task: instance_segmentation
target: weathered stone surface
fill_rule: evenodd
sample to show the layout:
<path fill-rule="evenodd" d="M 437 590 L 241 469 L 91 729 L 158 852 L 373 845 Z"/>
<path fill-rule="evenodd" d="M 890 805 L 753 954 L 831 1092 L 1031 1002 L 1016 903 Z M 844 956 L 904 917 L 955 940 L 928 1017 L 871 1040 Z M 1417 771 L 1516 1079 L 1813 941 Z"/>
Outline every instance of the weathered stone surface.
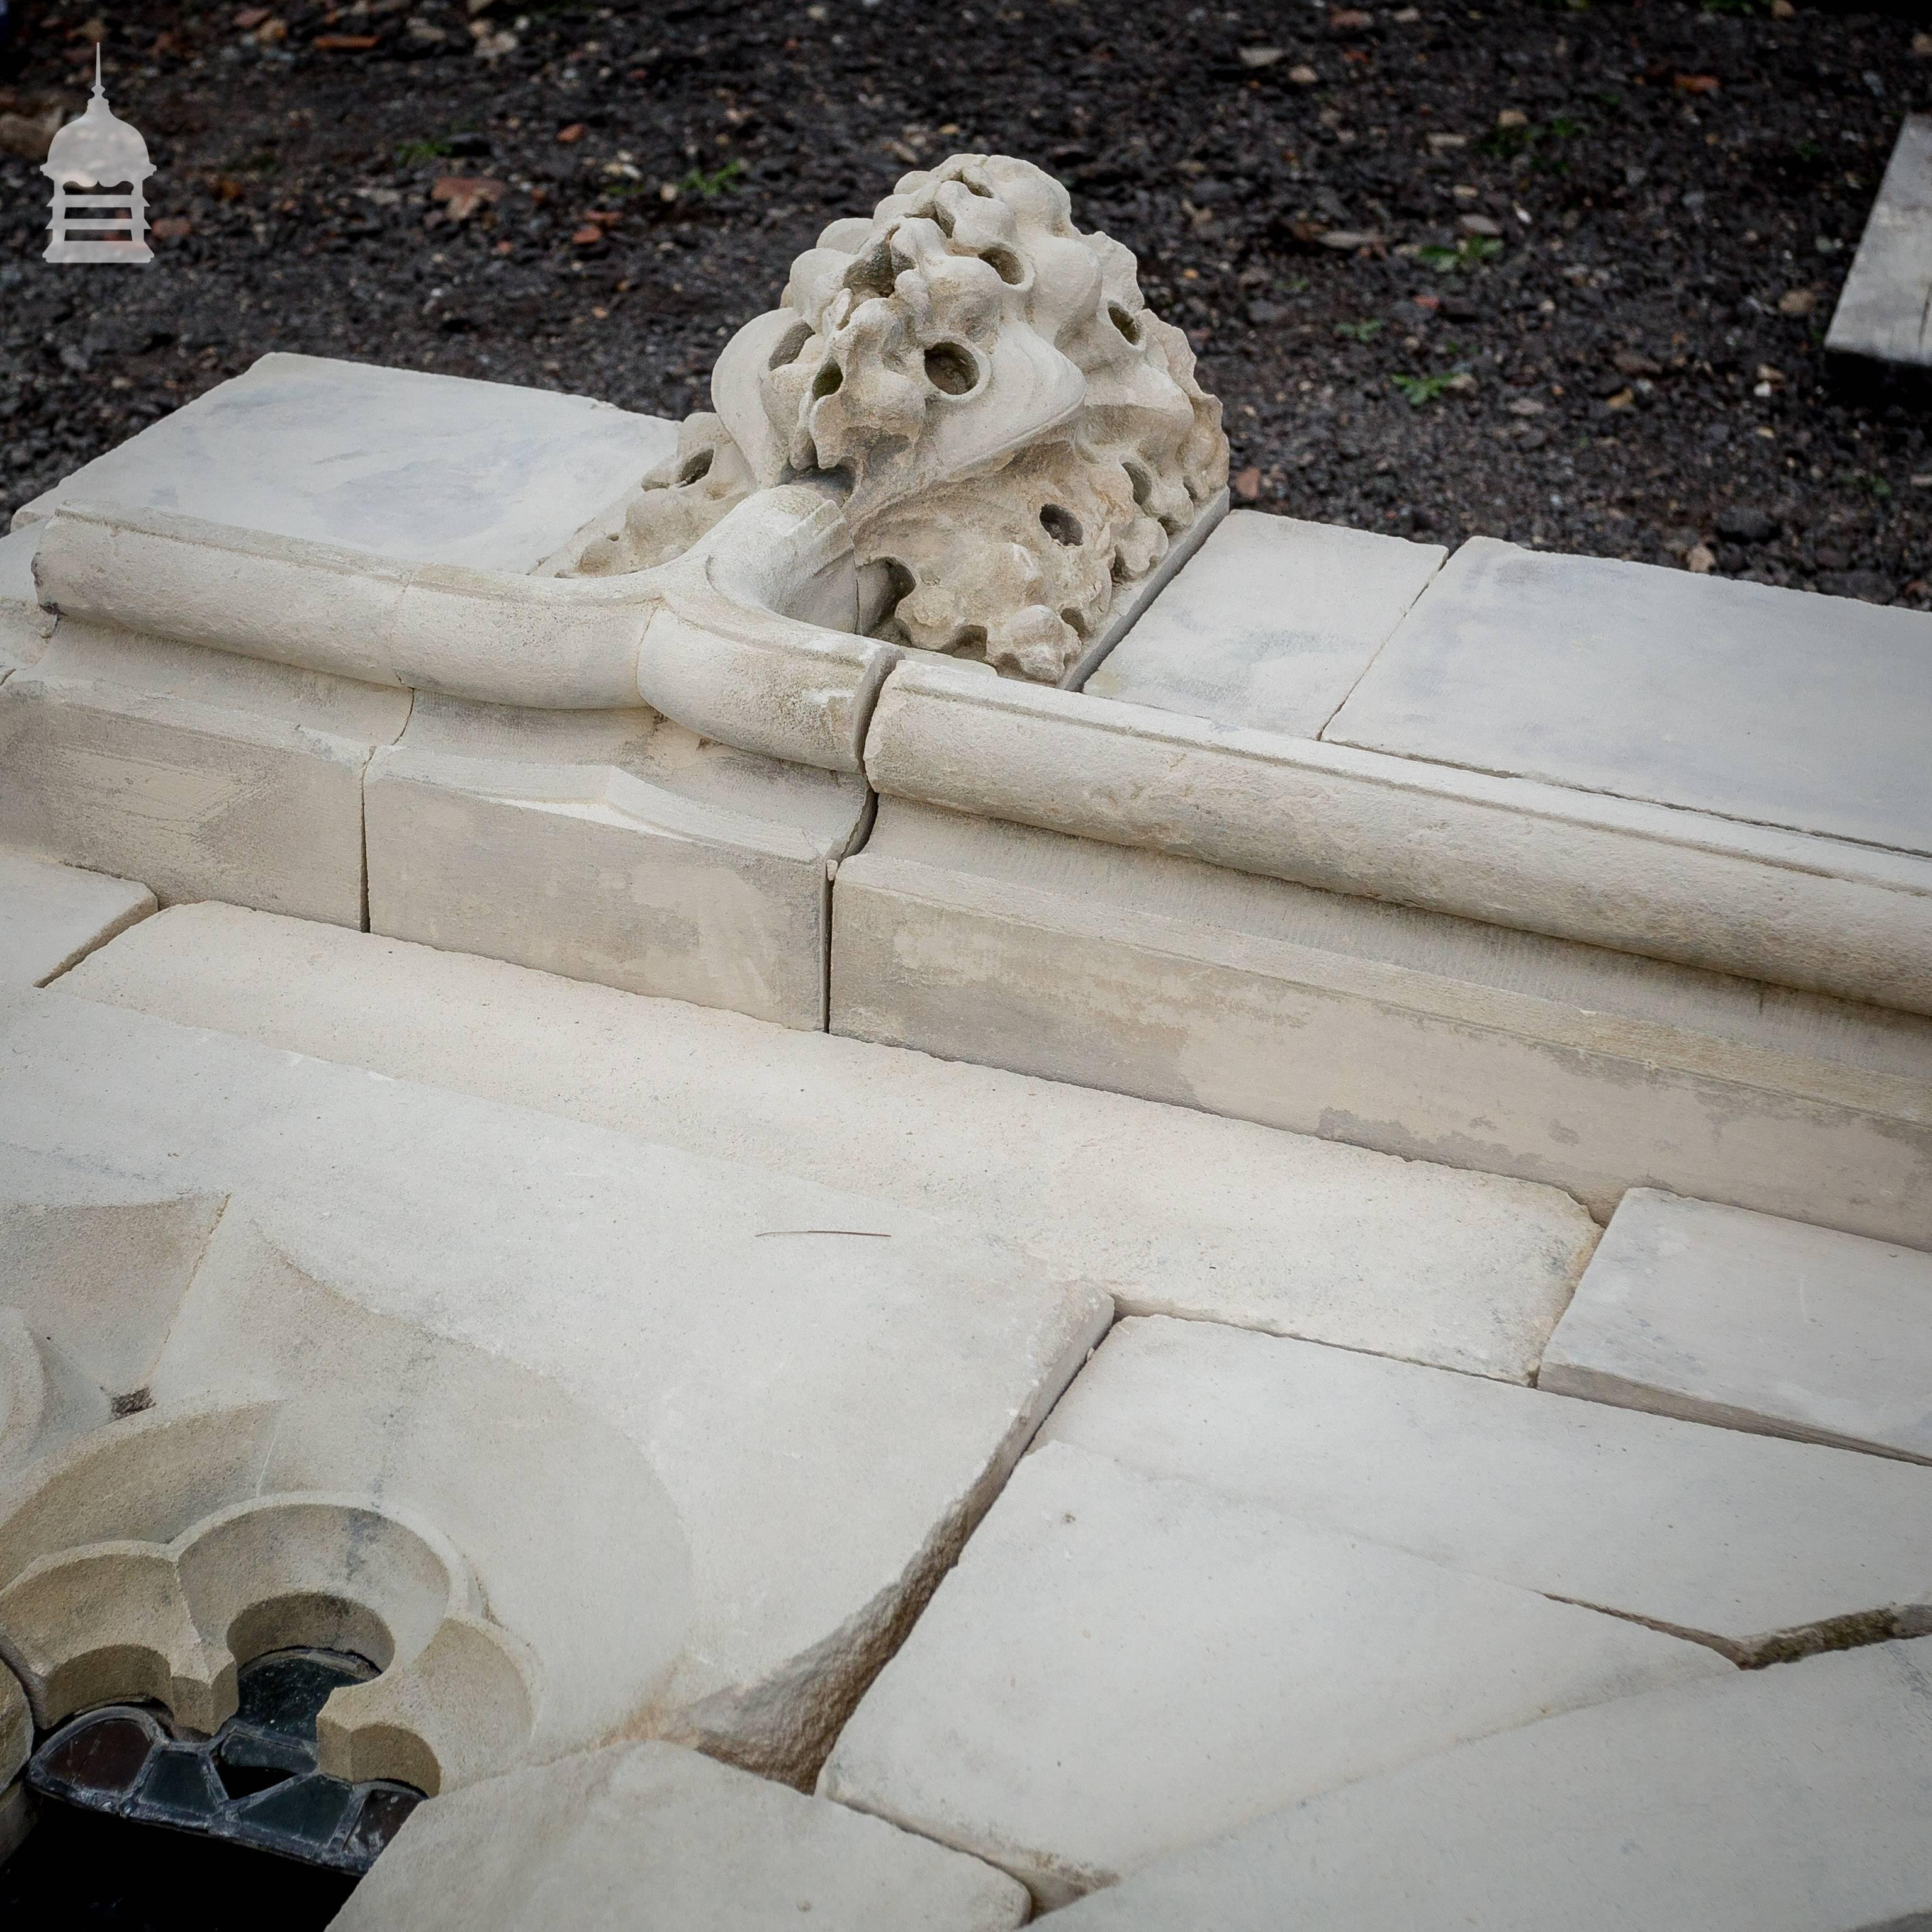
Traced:
<path fill-rule="evenodd" d="M 0 683 L 0 838 L 42 856 L 144 881 L 164 903 L 212 897 L 358 927 L 363 917 L 362 772 L 374 751 L 401 732 L 410 694 L 64 620 L 40 662 Z"/>
<path fill-rule="evenodd" d="M 1156 1319 L 1120 1323 L 1054 1413 L 1044 1435 L 1164 1478 L 1183 1478 L 1455 1568 L 1696 1636 L 1746 1661 L 1811 1648 L 1839 1628 L 1932 1628 L 1932 1474 L 1912 1466 L 1600 1406 L 1344 1352 L 1198 1324 Z"/>
<path fill-rule="evenodd" d="M 1247 511 L 1233 512 L 1083 686 L 1087 694 L 1214 720 L 1223 724 L 1316 738 L 1447 556 L 1442 547 Z"/>
<path fill-rule="evenodd" d="M 55 626 L 55 614 L 40 608 L 32 573 L 32 561 L 38 538 L 38 530 L 23 529 L 0 536 L 0 680 L 13 670 L 37 661 Z"/>
<path fill-rule="evenodd" d="M 1917 1016 L 1840 1003 L 1211 866 L 886 800 L 865 850 L 842 864 L 835 883 L 831 1024 L 836 1032 L 1354 1142 L 1408 1157 L 1465 1166 L 1563 1186 L 1605 1219 L 1630 1185 L 1656 1185 L 1916 1245 L 1932 1245 L 1932 1024 Z"/>
<path fill-rule="evenodd" d="M 1932 715 L 1932 615 L 1644 565 L 1532 551 L 1478 538 L 1464 544 L 1418 603 L 1324 733 L 1335 742 L 1553 783 L 1923 854 L 1932 852 L 1932 800 L 1923 781 L 1926 719 Z"/>
<path fill-rule="evenodd" d="M 1156 1478 L 1057 1440 L 1024 1460 L 922 1617 L 842 1732 L 820 1780 L 820 1791 L 1000 1864 L 1049 1906 L 1256 1816 L 1469 1738 L 1636 1690 L 1730 1672 L 1720 1658 L 1694 1645 L 1343 1535 L 1193 1481 Z"/>
<path fill-rule="evenodd" d="M 1920 856 L 1534 782 L 1223 725 L 1138 705 L 1102 704 L 976 674 L 970 665 L 929 660 L 902 662 L 886 682 L 866 740 L 866 770 L 875 789 L 890 796 L 1359 896 L 1932 1015 L 1932 862 Z"/>
<path fill-rule="evenodd" d="M 1102 1286 L 1126 1310 L 1191 1314 L 1525 1381 L 1597 1234 L 1582 1210 L 1554 1190 L 1391 1157 L 1180 1109 L 824 1035 L 787 1036 L 737 1017 L 567 983 L 491 963 L 213 904 L 172 910 L 83 964 L 62 990 L 316 1055 L 564 1114 L 799 1178 L 867 1189 L 921 1211 L 972 1218 L 1018 1243 L 1042 1266 Z"/>
<path fill-rule="evenodd" d="M 364 792 L 371 931 L 809 1029 L 824 1026 L 830 865 L 856 837 L 868 800 L 859 779 L 709 745 L 650 712 L 543 713 L 419 696 L 402 740 L 373 761 Z"/>
<path fill-rule="evenodd" d="M 1717 1682 L 1664 1689 L 1550 1718 L 1332 1792 L 1154 1866 L 1070 1910 L 1067 1932 L 1170 1932 L 1177 1926 L 1212 1925 L 1219 1932 L 1623 1932 L 1632 1926 L 1699 1928 L 1699 1932 L 1904 1932 L 1922 1924 L 1932 1873 L 1932 1640 L 1862 1648 Z"/>
<path fill-rule="evenodd" d="M 1545 1353 L 1538 1384 L 1543 1389 L 1698 1420 L 1932 1462 L 1932 1256 L 1819 1228 L 1646 1189 L 1626 1194 Z"/>
<path fill-rule="evenodd" d="M 274 352 L 76 471 L 18 513 L 17 521 L 42 521 L 66 503 L 106 509 L 163 510 L 231 527 L 405 561 L 526 572 L 675 448 L 675 425 L 580 396 L 323 358 Z"/>
<path fill-rule="evenodd" d="M 530 1736 L 577 1749 L 630 1725 L 671 1734 L 793 1778 L 808 1776 L 854 1698 L 1112 1315 L 1103 1294 L 1048 1272 L 973 1227 L 932 1220 L 886 1202 L 44 992 L 14 994 L 0 1075 L 0 1114 L 10 1140 L 93 1174 L 164 1175 L 170 1188 L 231 1194 L 216 1248 L 236 1223 L 229 1274 L 200 1271 L 154 1376 L 154 1409 L 57 1454 L 132 1455 L 140 1481 L 88 1474 L 34 1518 L 60 1550 L 127 1537 L 163 1544 L 189 1532 L 209 1501 L 82 1533 L 62 1512 L 109 1507 L 178 1467 L 186 1483 L 224 1460 L 198 1438 L 161 1457 L 140 1432 L 181 1428 L 208 1405 L 254 1483 L 268 1454 L 226 1416 L 238 1402 L 309 1404 L 320 1420 L 290 1437 L 290 1489 L 332 1492 L 380 1482 L 381 1463 L 439 1472 L 425 1507 L 432 1523 L 460 1514 L 487 1602 L 510 1624 L 508 1582 L 553 1604 L 587 1574 L 516 1524 L 526 1511 L 567 1526 L 608 1481 L 662 1514 L 663 1533 L 614 1538 L 583 1526 L 586 1562 L 643 1562 L 658 1580 L 610 1590 L 596 1614 L 552 1615 L 543 1626 L 562 1646 Z M 556 1442 L 559 1406 L 574 1415 L 568 1446 L 514 1474 L 532 1441 Z M 542 1492 L 583 1458 L 568 1511 Z M 485 1430 L 490 1454 L 458 1455 L 465 1428 Z"/>
<path fill-rule="evenodd" d="M 33 1731 L 31 1712 L 18 1682 L 10 1671 L 0 1666 L 0 1788 L 3 1788 L 23 1768 L 32 1749 Z"/>
<path fill-rule="evenodd" d="M 1834 313 L 1826 345 L 1828 352 L 1918 370 L 1932 364 L 1932 115 L 1908 114 L 1903 121 L 1894 151 Z"/>
<path fill-rule="evenodd" d="M 0 849 L 0 979 L 19 984 L 45 985 L 98 946 L 154 910 L 154 897 L 145 885 L 38 860 Z"/>
<path fill-rule="evenodd" d="M 342 1932 L 544 1932 L 568 1925 L 575 1932 L 791 1932 L 802 1922 L 845 1932 L 997 1932 L 1024 1923 L 1029 1906 L 1023 1888 L 986 1864 L 845 1808 L 804 1796 L 672 1745 L 624 1744 L 508 1774 L 420 1807 L 332 1924 Z"/>

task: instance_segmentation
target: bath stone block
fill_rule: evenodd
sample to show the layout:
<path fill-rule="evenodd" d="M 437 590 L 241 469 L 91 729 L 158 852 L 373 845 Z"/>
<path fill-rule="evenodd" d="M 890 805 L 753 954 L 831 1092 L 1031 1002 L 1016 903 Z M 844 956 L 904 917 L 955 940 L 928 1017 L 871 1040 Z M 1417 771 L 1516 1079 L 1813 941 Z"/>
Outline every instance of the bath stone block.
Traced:
<path fill-rule="evenodd" d="M 1556 1189 L 1392 1156 L 1199 1112 L 825 1034 L 784 1033 L 752 1021 L 346 931 L 211 904 L 170 910 L 94 956 L 62 982 L 62 991 L 314 1055 L 566 1115 L 826 1184 L 859 1186 L 923 1212 L 972 1220 L 1016 1242 L 1041 1266 L 1103 1287 L 1124 1310 L 1184 1313 L 1526 1381 L 1598 1234 L 1585 1210 Z"/>
<path fill-rule="evenodd" d="M 408 715 L 410 694 L 75 622 L 64 622 L 40 662 L 0 683 L 0 840 L 46 858 L 145 881 L 162 903 L 212 898 L 358 927 L 364 915 L 362 772 L 375 748 L 395 739 Z"/>
<path fill-rule="evenodd" d="M 1932 115 L 1907 114 L 1901 124 L 1896 144 L 1834 310 L 1825 345 L 1828 352 L 1921 370 L 1932 365 Z"/>
<path fill-rule="evenodd" d="M 32 560 L 39 541 L 38 530 L 24 528 L 0 536 L 0 677 L 38 660 L 56 626 L 55 614 L 40 607 L 32 572 Z"/>
<path fill-rule="evenodd" d="M 9 1670 L 0 1665 L 0 1788 L 4 1788 L 24 1768 L 32 1748 L 34 1728 L 31 1712 L 20 1684 Z"/>
<path fill-rule="evenodd" d="M 92 461 L 19 513 L 28 521 L 44 520 L 62 502 L 100 508 L 160 509 L 239 529 L 408 561 L 527 573 L 676 449 L 676 424 L 584 398 L 489 382 L 277 352 Z"/>
<path fill-rule="evenodd" d="M 1426 591 L 1322 735 L 1335 742 L 1922 854 L 1932 852 L 1932 790 L 1924 784 L 1924 746 L 1932 722 L 1932 614 L 1635 563 L 1534 552 L 1486 537 L 1465 543 Z"/>
<path fill-rule="evenodd" d="M 1679 1639 L 1430 1563 L 1187 1480 L 1161 1479 L 1058 1441 L 1025 1458 L 905 1643 L 859 1705 L 820 1776 L 820 1792 L 1001 1864 L 1049 1907 L 1268 1811 L 1465 1741 L 1632 1692 L 1731 1673 L 1714 1653 Z"/>
<path fill-rule="evenodd" d="M 848 1809 L 796 1792 L 674 1745 L 629 1744 L 510 1774 L 420 1805 L 332 1924 L 340 1932 L 545 1932 L 566 1925 L 580 1932 L 793 1932 L 802 1924 L 840 1932 L 997 1932 L 1024 1923 L 1029 1904 L 1023 1887 L 983 1863 Z"/>
<path fill-rule="evenodd" d="M 1816 1227 L 1643 1188 L 1626 1195 L 1544 1355 L 1540 1388 L 1710 1424 L 1932 1462 L 1932 1256 Z"/>
<path fill-rule="evenodd" d="M 1443 547 L 1250 511 L 1234 511 L 1214 533 L 1084 686 L 1086 693 L 1248 728 L 1313 739 L 1331 717 L 1447 556 Z"/>
<path fill-rule="evenodd" d="M 746 1013 L 796 1028 L 822 1028 L 829 930 L 829 866 L 856 838 L 868 806 L 862 781 L 707 744 L 652 714 L 502 714 L 496 707 L 419 698 L 403 739 L 372 763 L 365 790 L 370 930 L 454 952 L 483 955 L 562 975 Z"/>
<path fill-rule="evenodd" d="M 1628 1187 L 1645 1184 L 1932 1247 L 1932 1022 L 1581 944 L 884 798 L 865 850 L 841 865 L 835 883 L 830 1025 L 841 1034 L 1348 1141 L 1406 1157 L 1514 1175 L 1568 1189 L 1606 1221 Z"/>
<path fill-rule="evenodd" d="M 975 1226 L 624 1135 L 73 998 L 52 989 L 16 996 L 0 1042 L 0 1115 L 8 1138 L 40 1154 L 110 1173 L 162 1172 L 170 1188 L 244 1198 L 265 1240 L 367 1317 L 404 1324 L 554 1383 L 646 1457 L 688 1550 L 688 1598 L 659 1688 L 626 1720 L 790 1779 L 809 1778 L 844 1714 L 1112 1315 L 1100 1289 L 1055 1274 Z"/>
<path fill-rule="evenodd" d="M 71 968 L 83 956 L 155 910 L 155 897 L 146 886 L 131 881 L 38 860 L 14 851 L 0 850 L 0 979 L 20 984 L 41 986 Z"/>
<path fill-rule="evenodd" d="M 1070 1910 L 1066 1932 L 1165 1932 L 1196 1925 L 1230 1932 L 1625 1932 L 1636 1926 L 1716 1932 L 1905 1932 L 1923 1924 L 1932 1875 L 1932 1639 L 1874 1646 L 1599 1705 L 1465 1745 L 1255 1821 L 1222 1839 L 1163 1861 Z"/>
<path fill-rule="evenodd" d="M 1120 1323 L 1054 1413 L 1042 1439 L 1074 1444 L 1162 1478 L 1184 1478 L 1452 1567 L 1693 1635 L 1745 1663 L 1801 1653 L 1874 1618 L 1906 1634 L 1932 1625 L 1932 1474 L 1917 1466 L 1621 1409 L 1308 1344 L 1158 1318 Z"/>

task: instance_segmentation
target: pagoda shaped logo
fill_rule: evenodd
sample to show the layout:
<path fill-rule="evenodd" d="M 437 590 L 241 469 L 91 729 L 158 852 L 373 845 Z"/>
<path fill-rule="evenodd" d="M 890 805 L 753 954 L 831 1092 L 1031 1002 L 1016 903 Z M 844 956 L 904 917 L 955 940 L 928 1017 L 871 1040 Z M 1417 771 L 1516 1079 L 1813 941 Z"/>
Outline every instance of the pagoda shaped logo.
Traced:
<path fill-rule="evenodd" d="M 83 114 L 56 132 L 41 171 L 53 182 L 50 242 L 44 259 L 55 263 L 146 262 L 151 261 L 142 183 L 155 171 L 140 133 L 113 114 L 101 84 L 100 50 L 96 46 L 96 78 L 91 99 Z"/>

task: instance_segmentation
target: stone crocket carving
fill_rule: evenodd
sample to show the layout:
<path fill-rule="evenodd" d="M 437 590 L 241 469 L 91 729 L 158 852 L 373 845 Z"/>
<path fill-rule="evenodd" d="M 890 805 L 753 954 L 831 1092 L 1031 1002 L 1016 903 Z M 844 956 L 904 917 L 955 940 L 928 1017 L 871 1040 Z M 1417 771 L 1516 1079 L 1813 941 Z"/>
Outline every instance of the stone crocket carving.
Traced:
<path fill-rule="evenodd" d="M 754 489 L 788 482 L 817 482 L 841 502 L 861 569 L 860 629 L 890 640 L 988 662 L 1000 671 L 1050 684 L 1060 679 L 1102 631 L 1119 589 L 1142 580 L 1226 486 L 1228 458 L 1219 402 L 1200 389 L 1186 338 L 1146 308 L 1131 251 L 1105 235 L 1076 228 L 1065 188 L 1029 162 L 965 154 L 903 178 L 870 218 L 835 221 L 794 264 L 782 306 L 746 324 L 722 353 L 712 383 L 716 412 L 686 420 L 676 457 L 553 566 L 560 574 L 602 576 L 648 568 L 680 554 Z"/>

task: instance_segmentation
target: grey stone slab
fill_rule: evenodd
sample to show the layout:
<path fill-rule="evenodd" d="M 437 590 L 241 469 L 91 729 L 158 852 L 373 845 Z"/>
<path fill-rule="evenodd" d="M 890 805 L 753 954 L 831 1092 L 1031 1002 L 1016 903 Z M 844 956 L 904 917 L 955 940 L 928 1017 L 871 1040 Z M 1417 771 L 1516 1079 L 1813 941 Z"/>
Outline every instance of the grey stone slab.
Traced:
<path fill-rule="evenodd" d="M 1821 1228 L 1642 1188 L 1625 1196 L 1545 1352 L 1538 1384 L 1544 1389 L 1713 1424 L 1932 1462 L 1932 1256 Z"/>
<path fill-rule="evenodd" d="M 1828 352 L 1922 369 L 1932 365 L 1932 115 L 1906 116 L 1833 316 L 1826 344 Z"/>
<path fill-rule="evenodd" d="M 1084 686 L 1088 694 L 1212 719 L 1222 724 L 1316 737 L 1443 561 L 1444 549 L 1370 532 L 1246 511 L 1234 511 L 1165 590 Z"/>
<path fill-rule="evenodd" d="M 82 467 L 18 513 L 16 521 L 44 520 L 59 503 L 172 512 L 234 528 L 343 548 L 390 559 L 527 572 L 676 449 L 676 424 L 586 398 L 497 383 L 277 352 Z"/>
<path fill-rule="evenodd" d="M 38 660 L 55 626 L 55 615 L 39 605 L 32 561 L 40 538 L 37 530 L 25 528 L 0 536 L 0 676 Z"/>
<path fill-rule="evenodd" d="M 1282 1811 L 1216 1842 L 1166 1860 L 1068 1911 L 1066 1932 L 1166 1932 L 1198 1925 L 1228 1932 L 1921 1932 L 1932 1917 L 1932 1639 L 1879 1646 L 1606 1703 L 1471 1744 Z"/>
<path fill-rule="evenodd" d="M 38 986 L 63 973 L 91 951 L 155 910 L 155 896 L 146 886 L 131 881 L 38 860 L 18 853 L 0 850 L 0 980 Z"/>
<path fill-rule="evenodd" d="M 899 1652 L 888 1664 L 839 1737 L 820 1779 L 820 1791 L 1003 1865 L 1050 1906 L 1264 1813 L 1464 1741 L 1634 1691 L 1731 1673 L 1715 1654 L 1679 1640 L 1326 1530 L 1192 1480 L 1161 1479 L 1056 1441 L 1024 1460 Z"/>
<path fill-rule="evenodd" d="M 1744 1662 L 1788 1654 L 1872 1616 L 1906 1634 L 1932 1627 L 1932 1474 L 1917 1466 L 1607 1406 L 1362 1354 L 1197 1323 L 1150 1317 L 1120 1322 L 1056 1409 L 1041 1439 L 1072 1444 L 1161 1477 L 1185 1478 L 1455 1568 L 1700 1637 Z"/>
<path fill-rule="evenodd" d="M 1616 560 L 1550 555 L 1479 538 L 1465 544 L 1426 591 L 1323 734 L 1331 742 L 1923 854 L 1932 851 L 1932 785 L 1927 782 L 1927 746 L 1932 742 L 1932 615 Z"/>
<path fill-rule="evenodd" d="M 487 1781 L 420 1806 L 332 1924 L 341 1932 L 1000 1932 L 1024 1923 L 1030 1908 L 1022 1887 L 984 1864 L 862 1815 L 668 1744 L 624 1744 Z"/>

